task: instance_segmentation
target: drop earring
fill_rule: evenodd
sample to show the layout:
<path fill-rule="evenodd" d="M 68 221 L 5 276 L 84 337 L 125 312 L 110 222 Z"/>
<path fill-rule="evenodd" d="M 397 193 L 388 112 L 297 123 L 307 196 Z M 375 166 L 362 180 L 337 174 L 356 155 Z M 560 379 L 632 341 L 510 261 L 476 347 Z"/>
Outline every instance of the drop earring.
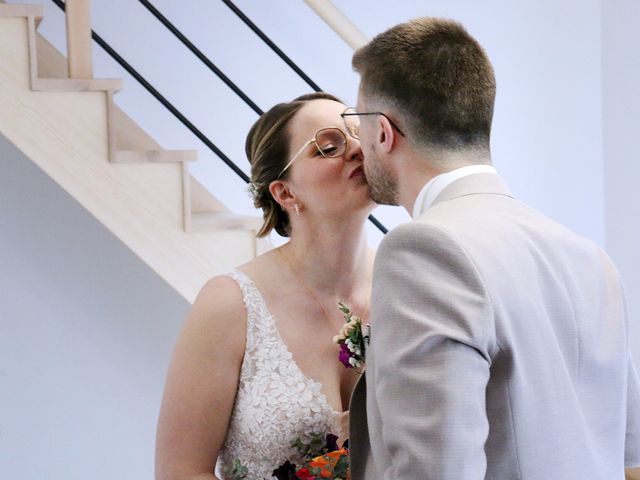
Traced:
<path fill-rule="evenodd" d="M 299 204 L 295 204 L 294 207 L 297 216 L 300 216 L 300 208 Z"/>

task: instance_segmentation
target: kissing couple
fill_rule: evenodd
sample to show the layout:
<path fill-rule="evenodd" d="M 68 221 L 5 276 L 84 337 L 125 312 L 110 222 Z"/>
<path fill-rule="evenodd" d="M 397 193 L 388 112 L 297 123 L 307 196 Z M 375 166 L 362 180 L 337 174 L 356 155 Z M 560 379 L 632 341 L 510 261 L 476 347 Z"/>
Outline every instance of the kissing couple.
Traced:
<path fill-rule="evenodd" d="M 329 93 L 313 93 L 273 107 L 252 126 L 246 141 L 255 206 L 264 212 L 260 237 L 275 230 L 289 242 L 205 284 L 195 302 L 176 345 L 167 378 L 158 426 L 155 475 L 158 480 L 350 478 L 354 480 L 609 480 L 640 477 L 640 388 L 629 348 L 629 330 L 620 275 L 604 251 L 516 199 L 491 163 L 490 136 L 496 89 L 494 71 L 485 51 L 459 22 L 420 17 L 387 30 L 355 53 L 352 65 L 361 78 L 356 106 L 351 109 Z M 388 233 L 375 253 L 368 246 L 364 225 L 375 204 L 402 205 L 413 219 Z"/>

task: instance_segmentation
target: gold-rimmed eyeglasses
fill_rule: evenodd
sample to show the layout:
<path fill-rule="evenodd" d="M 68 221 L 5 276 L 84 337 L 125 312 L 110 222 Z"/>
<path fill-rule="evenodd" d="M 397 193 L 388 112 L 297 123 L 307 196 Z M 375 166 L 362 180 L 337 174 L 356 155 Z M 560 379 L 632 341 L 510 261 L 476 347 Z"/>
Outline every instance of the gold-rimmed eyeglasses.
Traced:
<path fill-rule="evenodd" d="M 310 145 L 315 145 L 318 154 L 325 158 L 335 158 L 344 155 L 348 147 L 348 140 L 346 134 L 338 127 L 325 127 L 318 130 L 312 139 L 305 143 L 286 165 L 279 174 L 277 179 L 281 178 L 284 173 L 305 150 Z"/>
<path fill-rule="evenodd" d="M 360 121 L 359 116 L 378 115 L 384 116 L 389 121 L 391 125 L 400 135 L 405 136 L 404 134 L 391 118 L 384 113 L 379 111 L 373 112 L 356 112 L 354 108 L 348 107 L 341 115 L 342 119 L 343 119 L 346 130 L 352 138 L 359 140 L 359 133 Z"/>

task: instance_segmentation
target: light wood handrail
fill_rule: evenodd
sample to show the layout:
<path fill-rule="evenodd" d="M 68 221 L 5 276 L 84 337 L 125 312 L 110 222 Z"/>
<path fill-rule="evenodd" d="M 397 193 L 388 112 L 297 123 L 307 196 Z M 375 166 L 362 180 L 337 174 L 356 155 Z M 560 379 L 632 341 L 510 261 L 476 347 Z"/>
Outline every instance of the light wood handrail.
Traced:
<path fill-rule="evenodd" d="M 93 79 L 91 31 L 90 6 L 90 0 L 66 0 L 67 51 L 69 71 L 69 78 L 78 79 Z"/>
<path fill-rule="evenodd" d="M 304 0 L 307 5 L 335 31 L 352 49 L 356 50 L 368 43 L 369 40 L 365 34 L 361 32 L 357 26 L 339 9 L 329 0 Z"/>
<path fill-rule="evenodd" d="M 640 467 L 636 467 L 638 468 L 627 468 L 625 471 L 625 479 L 628 480 L 640 480 Z"/>

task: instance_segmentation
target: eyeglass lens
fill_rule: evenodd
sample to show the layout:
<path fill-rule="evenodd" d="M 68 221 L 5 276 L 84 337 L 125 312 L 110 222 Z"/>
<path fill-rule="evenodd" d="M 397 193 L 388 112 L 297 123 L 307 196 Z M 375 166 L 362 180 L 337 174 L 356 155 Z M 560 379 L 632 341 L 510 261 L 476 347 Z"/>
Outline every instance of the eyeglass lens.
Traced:
<path fill-rule="evenodd" d="M 326 157 L 337 157 L 343 155 L 346 149 L 346 139 L 343 133 L 339 129 L 331 128 L 321 130 L 316 134 L 315 139 L 316 144 L 321 154 Z"/>

